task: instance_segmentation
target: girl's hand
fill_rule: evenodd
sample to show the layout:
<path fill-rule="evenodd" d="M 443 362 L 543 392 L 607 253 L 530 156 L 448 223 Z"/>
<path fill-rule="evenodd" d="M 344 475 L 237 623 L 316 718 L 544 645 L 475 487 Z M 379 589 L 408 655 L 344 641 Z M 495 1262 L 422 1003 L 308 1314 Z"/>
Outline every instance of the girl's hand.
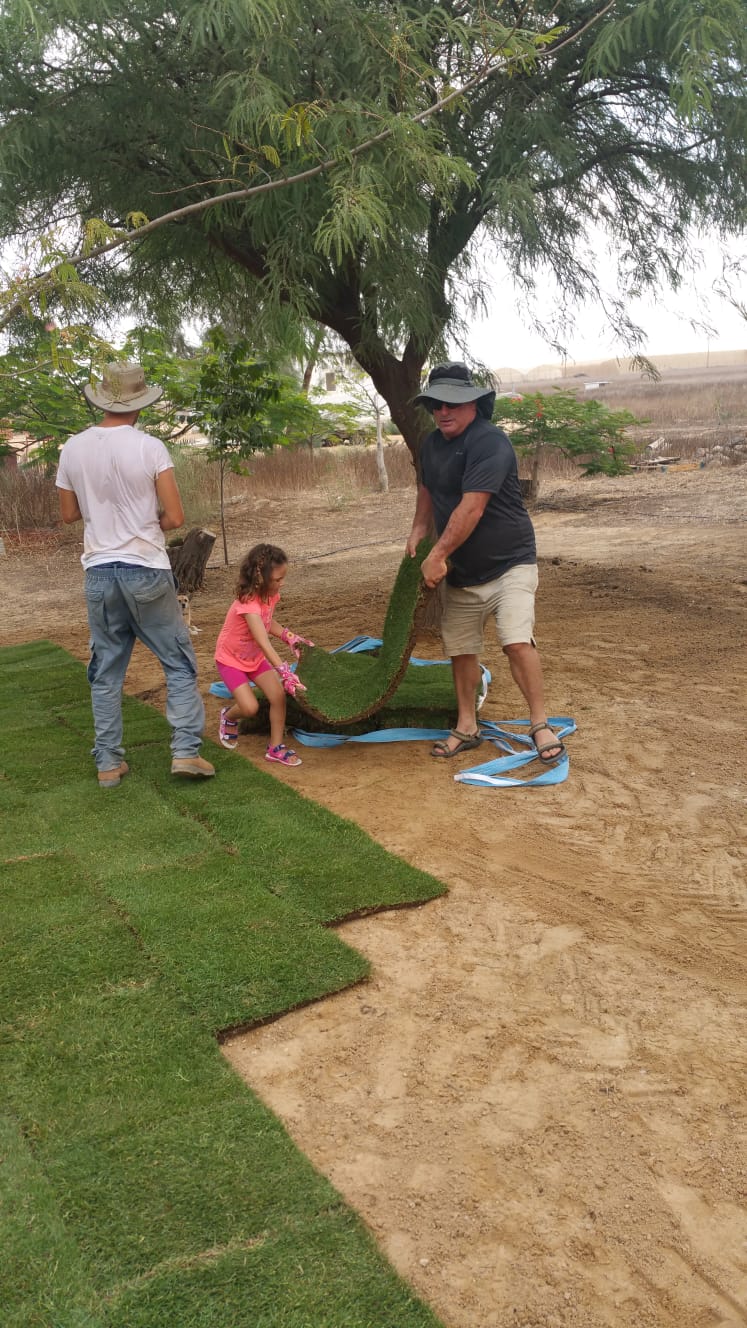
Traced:
<path fill-rule="evenodd" d="M 284 628 L 281 634 L 281 640 L 292 649 L 297 658 L 300 658 L 301 651 L 300 647 L 303 645 L 312 646 L 314 645 L 313 641 L 298 634 L 292 632 L 288 629 Z"/>
<path fill-rule="evenodd" d="M 297 691 L 304 693 L 307 689 L 288 664 L 284 662 L 277 667 L 277 672 L 281 680 L 284 689 L 289 695 L 294 696 Z"/>

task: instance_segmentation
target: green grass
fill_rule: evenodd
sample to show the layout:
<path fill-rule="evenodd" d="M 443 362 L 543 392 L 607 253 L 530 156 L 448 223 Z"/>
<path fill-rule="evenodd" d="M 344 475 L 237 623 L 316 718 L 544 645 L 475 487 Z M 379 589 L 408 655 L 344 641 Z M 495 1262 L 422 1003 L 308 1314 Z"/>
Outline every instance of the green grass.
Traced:
<path fill-rule="evenodd" d="M 416 634 L 415 615 L 425 593 L 419 568 L 430 547 L 430 541 L 424 540 L 419 544 L 416 558 L 405 557 L 401 562 L 389 602 L 382 634 L 382 645 L 375 655 L 339 653 L 331 654 L 316 648 L 303 648 L 300 670 L 307 692 L 294 698 L 298 707 L 315 719 L 333 725 L 347 725 L 367 718 L 380 711 L 396 692 L 406 673 Z"/>
<path fill-rule="evenodd" d="M 374 712 L 363 719 L 342 721 L 316 717 L 300 707 L 294 697 L 287 696 L 287 725 L 290 730 L 299 729 L 308 732 L 326 732 L 351 736 L 388 728 L 450 728 L 455 721 L 457 709 L 452 670 L 446 665 L 425 667 L 410 662 L 391 696 L 378 702 Z M 337 676 L 343 681 L 349 673 L 351 688 L 365 687 L 368 675 L 373 674 L 375 689 L 378 685 L 375 655 L 343 652 L 334 657 Z M 255 717 L 240 720 L 240 732 L 269 734 L 269 709 L 263 697 L 259 694 L 259 711 Z"/>
<path fill-rule="evenodd" d="M 158 713 L 132 700 L 125 703 L 125 731 L 132 774 L 115 792 L 98 789 L 90 756 L 90 706 L 83 668 L 47 642 L 0 651 L 0 897 L 3 913 L 0 961 L 0 1274 L 3 1328 L 436 1328 L 437 1320 L 392 1271 L 355 1215 L 293 1145 L 283 1128 L 224 1061 L 214 1034 L 231 1027 L 250 1025 L 366 978 L 367 963 L 326 925 L 362 910 L 420 902 L 444 892 L 441 884 L 388 854 L 351 823 L 333 816 L 265 773 L 210 745 L 219 776 L 208 784 L 179 783 L 169 776 L 168 727 Z M 32 677 L 37 720 L 30 735 L 25 700 Z"/>

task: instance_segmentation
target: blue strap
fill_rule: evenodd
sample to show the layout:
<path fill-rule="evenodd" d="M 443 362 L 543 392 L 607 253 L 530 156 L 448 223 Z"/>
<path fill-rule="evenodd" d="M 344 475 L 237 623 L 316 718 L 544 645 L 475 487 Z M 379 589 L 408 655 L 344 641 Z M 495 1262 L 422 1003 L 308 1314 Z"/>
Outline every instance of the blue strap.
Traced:
<path fill-rule="evenodd" d="M 480 726 L 484 735 L 509 754 L 459 772 L 454 776 L 455 782 L 487 787 L 533 787 L 555 785 L 566 781 L 569 773 L 569 759 L 566 752 L 559 757 L 544 761 L 537 754 L 533 738 L 527 734 L 513 733 L 491 721 L 483 721 Z M 559 742 L 576 730 L 575 721 L 569 716 L 550 716 L 546 722 L 554 730 Z M 534 762 L 544 767 L 541 772 L 527 778 L 513 778 L 509 772 L 528 766 Z M 515 719 L 503 722 L 511 726 L 530 728 L 532 723 L 526 719 Z M 527 751 L 517 752 L 511 743 L 518 743 L 527 747 Z"/>
<path fill-rule="evenodd" d="M 359 635 L 328 652 L 331 654 L 335 654 L 343 652 L 352 653 L 360 653 L 374 650 L 380 647 L 383 643 L 382 639 L 363 635 Z"/>
<path fill-rule="evenodd" d="M 521 768 L 539 760 L 535 753 L 526 752 L 500 758 L 459 772 L 454 776 L 455 782 L 490 787 L 531 787 L 552 785 L 562 783 L 568 778 L 569 768 L 569 759 L 567 753 L 547 764 L 549 768 L 534 776 L 525 779 L 512 777 L 506 772 Z"/>
<path fill-rule="evenodd" d="M 335 654 L 344 651 L 351 653 L 358 653 L 369 652 L 383 644 L 380 639 L 362 636 L 354 638 L 350 642 L 331 650 L 329 654 Z M 431 666 L 445 666 L 449 664 L 450 660 L 437 660 L 420 658 L 412 656 L 408 662 L 416 667 Z M 223 681 L 216 681 L 209 686 L 210 694 L 223 698 L 229 698 L 233 694 Z M 487 687 L 492 680 L 492 674 L 486 666 L 480 665 L 482 677 L 482 691 L 486 694 Z M 291 668 L 296 669 L 298 663 L 292 663 Z"/>
<path fill-rule="evenodd" d="M 328 652 L 333 655 L 342 652 L 353 653 L 360 653 L 371 652 L 381 647 L 384 639 L 360 635 Z M 450 660 L 434 659 L 411 656 L 408 662 L 416 667 L 431 666 L 446 666 L 450 665 Z M 493 679 L 490 672 L 485 666 L 481 665 L 481 670 L 488 683 Z"/>
<path fill-rule="evenodd" d="M 503 721 L 502 726 L 490 720 L 481 721 L 481 734 L 507 755 L 458 772 L 454 776 L 455 782 L 484 787 L 533 787 L 554 785 L 566 781 L 569 773 L 569 759 L 567 753 L 546 763 L 538 757 L 533 738 L 527 733 L 532 724 L 529 719 L 519 718 Z M 406 741 L 440 741 L 449 737 L 449 729 L 397 728 L 377 730 L 357 735 L 310 732 L 295 728 L 290 731 L 301 745 L 319 748 L 334 748 L 348 743 L 379 744 Z M 329 653 L 365 653 L 380 648 L 382 639 L 359 635 Z M 569 716 L 549 716 L 547 722 L 560 741 L 577 730 L 575 721 Z M 534 761 L 543 767 L 540 773 L 526 778 L 514 778 L 509 772 L 529 766 Z M 492 673 L 481 664 L 482 681 L 478 709 L 486 697 Z M 210 685 L 210 693 L 220 697 L 231 697 L 230 691 L 221 680 Z M 447 665 L 449 660 L 434 660 L 411 657 L 410 663 L 416 666 Z M 516 750 L 516 744 L 527 750 Z"/>
<path fill-rule="evenodd" d="M 354 735 L 310 732 L 293 728 L 292 734 L 302 745 L 314 747 L 327 748 L 339 746 L 350 742 L 372 744 L 424 740 L 435 741 L 445 736 L 448 731 L 441 729 L 396 728 L 377 730 L 358 735 Z"/>
<path fill-rule="evenodd" d="M 456 782 L 485 787 L 545 787 L 566 782 L 569 772 L 569 759 L 567 753 L 544 764 L 536 753 L 533 740 L 528 734 L 516 733 L 491 721 L 483 721 L 480 726 L 483 736 L 505 751 L 507 755 L 459 772 L 453 776 Z M 311 733 L 297 729 L 292 730 L 294 739 L 303 745 L 321 748 L 333 748 L 350 742 L 374 744 L 404 741 L 439 741 L 448 737 L 449 731 L 442 729 L 397 728 L 380 730 L 358 735 Z M 550 716 L 547 721 L 560 741 L 577 730 L 575 722 L 571 717 Z M 514 778 L 509 772 L 527 767 L 533 762 L 548 766 L 536 774 L 525 778 Z M 528 729 L 531 725 L 528 719 L 516 719 L 503 722 L 514 727 Z M 517 752 L 512 744 L 517 742 L 531 749 Z"/>

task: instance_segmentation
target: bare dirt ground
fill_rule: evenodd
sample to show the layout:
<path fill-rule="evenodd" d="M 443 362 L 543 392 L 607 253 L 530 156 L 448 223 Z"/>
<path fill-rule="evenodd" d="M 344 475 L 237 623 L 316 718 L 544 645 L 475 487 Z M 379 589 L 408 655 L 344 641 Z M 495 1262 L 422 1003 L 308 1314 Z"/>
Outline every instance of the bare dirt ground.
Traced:
<path fill-rule="evenodd" d="M 450 1328 L 732 1328 L 747 1324 L 746 946 L 745 533 L 746 468 L 554 484 L 535 514 L 540 553 L 538 629 L 551 712 L 575 717 L 569 781 L 549 789 L 492 790 L 456 785 L 451 776 L 477 754 L 437 763 L 423 744 L 303 750 L 303 768 L 272 773 L 361 826 L 388 848 L 448 883 L 450 893 L 430 905 L 349 922 L 340 934 L 372 960 L 370 982 L 228 1042 L 225 1051 L 236 1068 L 281 1117 L 295 1140 L 363 1216 L 388 1256 Z M 288 502 L 249 501 L 232 509 L 231 557 L 262 537 L 286 546 L 292 560 L 281 619 L 330 648 L 359 632 L 377 634 L 410 523 L 411 492 L 345 502 L 319 493 Z M 67 544 L 0 560 L 4 644 L 46 635 L 85 659 L 86 641 L 77 548 Z M 208 695 L 213 643 L 231 594 L 234 571 L 214 566 L 192 609 L 211 732 L 220 703 Z M 483 715 L 499 721 L 522 713 L 505 664 L 492 638 L 484 657 L 495 678 Z M 157 665 L 136 651 L 128 681 L 130 690 L 160 706 L 164 694 Z M 246 736 L 241 755 L 261 762 L 262 741 Z M 426 639 L 417 653 L 439 653 Z"/>

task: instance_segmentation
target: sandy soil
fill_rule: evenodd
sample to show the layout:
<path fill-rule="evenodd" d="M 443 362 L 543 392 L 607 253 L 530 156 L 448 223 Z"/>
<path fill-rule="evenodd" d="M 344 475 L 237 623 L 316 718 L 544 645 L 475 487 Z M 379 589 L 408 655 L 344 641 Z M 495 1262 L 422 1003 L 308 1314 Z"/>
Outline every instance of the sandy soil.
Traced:
<path fill-rule="evenodd" d="M 538 628 L 551 711 L 576 717 L 569 781 L 548 790 L 482 790 L 453 783 L 454 767 L 474 764 L 474 754 L 436 764 L 423 744 L 303 751 L 303 768 L 272 773 L 365 828 L 386 847 L 449 883 L 449 894 L 430 905 L 349 922 L 339 931 L 372 960 L 370 982 L 226 1043 L 228 1058 L 286 1123 L 292 1136 L 365 1219 L 388 1256 L 451 1328 L 727 1327 L 747 1324 L 746 938 L 745 836 L 745 509 L 747 468 L 556 484 L 535 513 L 541 559 Z M 331 647 L 358 632 L 378 632 L 409 524 L 410 492 L 344 502 L 320 494 L 289 502 L 249 501 L 232 512 L 231 551 L 236 558 L 259 537 L 282 543 L 292 556 L 282 619 Z M 0 561 L 4 643 L 44 634 L 85 659 L 86 637 L 76 547 L 50 544 Z M 230 597 L 233 571 L 215 566 L 191 606 L 206 697 L 215 635 Z M 483 715 L 501 721 L 522 710 L 493 638 L 484 657 L 495 678 Z M 147 655 L 136 653 L 128 680 L 133 693 L 162 705 L 160 672 Z M 247 736 L 241 755 L 261 761 L 262 742 Z M 219 702 L 207 698 L 211 731 Z M 438 653 L 426 639 L 418 653 Z"/>

